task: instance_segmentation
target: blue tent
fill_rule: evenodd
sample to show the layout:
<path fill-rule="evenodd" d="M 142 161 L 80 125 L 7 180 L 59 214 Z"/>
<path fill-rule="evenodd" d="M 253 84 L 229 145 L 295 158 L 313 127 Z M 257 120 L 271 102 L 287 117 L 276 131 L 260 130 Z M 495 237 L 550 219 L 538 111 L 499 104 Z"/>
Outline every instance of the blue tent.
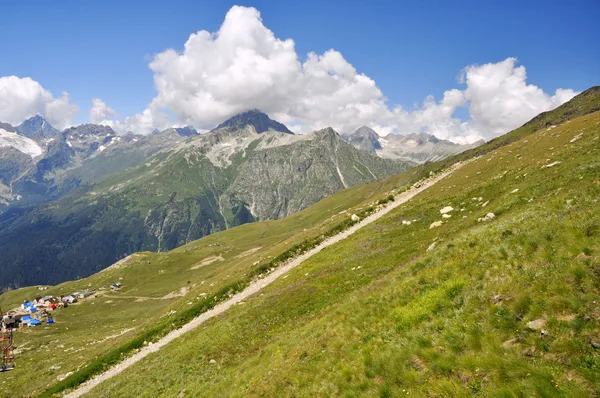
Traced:
<path fill-rule="evenodd" d="M 20 319 L 24 322 L 29 320 L 32 318 L 28 315 L 24 316 Z"/>
<path fill-rule="evenodd" d="M 41 321 L 36 319 L 33 319 L 28 323 L 32 326 L 40 325 L 41 323 Z"/>
<path fill-rule="evenodd" d="M 29 310 L 31 313 L 36 312 L 39 310 L 35 307 L 30 307 Z"/>
<path fill-rule="evenodd" d="M 27 301 L 23 303 L 23 307 L 26 308 L 35 306 L 34 305 L 34 303 L 30 302 L 31 301 Z"/>
<path fill-rule="evenodd" d="M 54 322 L 55 321 L 51 318 L 50 318 L 47 320 L 47 324 L 53 324 Z"/>

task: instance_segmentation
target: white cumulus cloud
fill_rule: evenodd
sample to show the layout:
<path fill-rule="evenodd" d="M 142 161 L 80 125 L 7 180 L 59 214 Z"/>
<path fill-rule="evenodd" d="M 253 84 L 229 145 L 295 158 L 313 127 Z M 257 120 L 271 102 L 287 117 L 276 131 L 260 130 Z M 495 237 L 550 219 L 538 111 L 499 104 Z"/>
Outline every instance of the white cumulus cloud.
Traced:
<path fill-rule="evenodd" d="M 114 118 L 119 116 L 118 112 L 111 108 L 105 103 L 101 99 L 95 98 L 92 101 L 92 108 L 90 109 L 89 116 L 90 122 L 96 124 L 102 124 L 110 119 Z"/>
<path fill-rule="evenodd" d="M 17 125 L 27 118 L 40 114 L 51 124 L 57 128 L 62 129 L 71 125 L 73 116 L 78 112 L 78 106 L 70 101 L 69 93 L 63 92 L 61 96 L 56 98 L 38 82 L 28 77 L 22 78 L 15 76 L 0 77 L 0 120 L 13 125 Z"/>
<path fill-rule="evenodd" d="M 466 99 L 470 102 L 469 111 L 472 120 L 471 127 L 481 132 L 484 137 L 489 138 L 502 134 L 523 124 L 540 113 L 553 109 L 574 97 L 578 93 L 569 89 L 558 89 L 554 95 L 548 95 L 539 87 L 526 83 L 526 70 L 524 66 L 517 66 L 516 58 L 508 58 L 502 62 L 468 66 L 463 71 L 459 81 L 467 85 L 464 91 Z"/>
<path fill-rule="evenodd" d="M 460 88 L 449 89 L 438 102 L 433 96 L 428 96 L 418 108 L 407 110 L 400 106 L 390 105 L 374 80 L 359 72 L 337 51 L 332 49 L 320 54 L 312 52 L 300 61 L 293 39 L 278 39 L 263 23 L 259 11 L 254 8 L 234 6 L 228 12 L 218 32 L 200 31 L 191 35 L 181 51 L 168 49 L 156 55 L 149 65 L 154 74 L 154 82 L 157 93 L 146 110 L 123 121 L 104 120 L 119 132 L 148 133 L 155 128 L 161 129 L 171 124 L 190 124 L 199 129 L 209 129 L 231 116 L 252 108 L 258 108 L 300 133 L 330 126 L 341 132 L 349 132 L 362 125 L 369 125 L 381 133 L 406 133 L 423 131 L 457 142 L 471 142 L 482 138 L 489 139 L 517 127 L 541 112 L 552 109 L 573 97 L 576 93 L 569 89 L 558 89 L 553 96 L 534 85 L 527 84 L 524 65 L 518 66 L 515 58 L 508 58 L 501 62 L 468 66 L 461 72 L 459 80 Z M 461 120 L 454 116 L 457 108 L 468 108 L 470 120 Z M 102 103 L 96 109 L 102 116 L 106 105 Z"/>

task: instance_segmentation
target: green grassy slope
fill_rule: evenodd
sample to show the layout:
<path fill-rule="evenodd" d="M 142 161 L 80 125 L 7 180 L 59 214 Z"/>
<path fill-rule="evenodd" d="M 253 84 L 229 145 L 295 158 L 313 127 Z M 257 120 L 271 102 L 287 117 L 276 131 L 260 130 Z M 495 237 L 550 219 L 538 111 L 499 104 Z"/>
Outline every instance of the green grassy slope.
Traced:
<path fill-rule="evenodd" d="M 207 299 L 241 280 L 245 280 L 268 261 L 301 241 L 319 236 L 348 217 L 342 210 L 358 211 L 395 188 L 400 188 L 447 164 L 452 160 L 419 167 L 376 183 L 357 186 L 340 192 L 303 211 L 282 220 L 249 224 L 207 237 L 167 253 L 142 253 L 125 267 L 105 271 L 79 281 L 65 283 L 43 292 L 53 294 L 96 288 L 121 280 L 124 284 L 123 292 L 106 294 L 56 313 L 56 327 L 33 329 L 17 333 L 17 344 L 23 348 L 18 355 L 18 370 L 2 375 L 0 394 L 32 395 L 56 383 L 56 376 L 80 369 L 70 379 L 86 374 L 94 361 L 104 361 L 110 354 L 146 337 L 156 338 L 160 333 L 149 335 L 159 324 L 163 332 L 187 319 L 182 315 L 205 308 Z M 487 194 L 491 200 L 504 192 L 495 178 L 503 168 L 516 166 L 523 161 L 505 154 L 484 163 L 478 175 L 469 164 L 463 182 L 437 186 L 412 201 L 408 212 L 397 216 L 394 222 L 379 223 L 351 240 L 326 250 L 330 256 L 315 262 L 314 269 L 306 278 L 301 270 L 275 285 L 276 298 L 263 301 L 259 308 L 244 306 L 265 313 L 256 315 L 265 324 L 253 323 L 251 329 L 265 329 L 266 337 L 259 332 L 256 338 L 241 334 L 247 320 L 235 325 L 228 314 L 224 325 L 233 329 L 215 340 L 226 344 L 191 352 L 196 356 L 190 367 L 205 373 L 204 365 L 213 373 L 216 367 L 209 367 L 197 355 L 214 356 L 227 355 L 232 346 L 241 351 L 236 356 L 250 358 L 269 344 L 269 339 L 300 325 L 325 316 L 324 309 L 369 293 L 377 304 L 376 287 L 363 287 L 382 277 L 386 280 L 398 272 L 397 266 L 415 261 L 442 231 L 444 241 L 472 227 L 481 228 L 474 220 L 493 207 L 494 200 L 484 209 L 470 208 L 467 221 L 450 230 L 450 222 L 432 231 L 427 229 L 438 209 L 430 210 L 447 201 L 443 195 L 465 196 Z M 36 287 L 16 290 L 0 295 L 0 307 L 4 310 L 39 292 Z M 158 390 L 170 395 L 169 379 L 155 375 L 160 381 Z M 529 162 L 543 162 L 548 145 L 540 152 L 535 152 Z M 591 107 L 572 106 L 567 103 L 554 112 L 562 112 L 566 106 L 585 114 Z M 533 133 L 527 126 L 509 134 L 523 137 Z M 404 217 L 421 221 L 408 227 L 397 224 Z M 577 121 L 597 135 L 598 127 L 593 125 L 593 121 Z M 598 141 L 590 142 L 583 139 L 575 145 L 587 144 L 589 151 L 596 150 Z M 220 254 L 224 260 L 190 269 Z M 230 372 L 237 372 L 242 367 L 240 360 L 229 364 Z M 203 379 L 195 384 L 194 391 L 208 391 Z M 338 259 L 355 263 L 351 268 L 339 267 Z M 586 155 L 576 161 L 583 163 L 594 154 L 579 148 Z M 550 126 L 560 119 L 551 113 L 546 116 Z M 532 181 L 528 175 L 518 180 L 525 188 Z M 533 145 L 520 152 L 524 154 L 538 147 L 522 140 L 521 145 Z M 189 288 L 184 297 L 174 296 L 183 288 Z M 329 278 L 330 270 L 344 274 L 343 280 L 336 274 Z M 552 176 L 565 166 L 548 169 Z M 552 134 L 559 130 L 544 131 L 533 135 Z M 184 373 L 172 380 L 188 380 Z M 569 156 L 579 155 L 571 145 Z M 242 253 L 259 247 L 257 251 L 238 257 Z M 136 385 L 124 387 L 126 392 L 135 389 Z M 240 337 L 247 340 L 242 344 L 234 340 Z M 462 215 L 455 214 L 451 221 L 457 221 Z M 598 163 L 589 162 L 594 172 Z M 349 313 L 357 313 L 357 308 L 349 308 Z M 265 384 L 261 375 L 256 383 Z M 285 308 L 270 308 L 272 303 Z M 524 195 L 522 188 L 515 197 Z M 525 206 L 537 205 L 537 200 Z M 470 246 L 468 250 L 485 246 Z M 373 309 L 362 301 L 360 305 Z M 462 159 L 464 155 L 459 155 L 453 160 Z M 510 146 L 501 150 L 515 150 Z M 313 279 L 320 274 L 324 279 Z M 252 314 L 243 312 L 244 318 Z M 223 369 L 220 359 L 218 369 Z"/>
<path fill-rule="evenodd" d="M 480 157 L 416 198 L 340 243 L 321 252 L 257 295 L 189 334 L 92 391 L 91 396 L 378 396 L 423 395 L 445 396 L 594 396 L 600 392 L 600 283 L 599 263 L 600 243 L 600 111 L 564 123 L 555 128 L 545 128 Z M 456 208 L 440 227 L 430 228 L 432 222 L 442 220 L 439 209 L 449 205 Z M 528 322 L 544 319 L 543 330 L 529 330 Z M 477 222 L 490 211 L 496 216 L 493 220 Z M 418 220 L 407 227 L 401 220 Z"/>
<path fill-rule="evenodd" d="M 353 210 L 386 196 L 391 190 L 404 187 L 413 176 L 409 172 L 369 184 L 362 184 L 337 193 L 304 210 L 284 219 L 248 224 L 211 235 L 167 253 L 155 253 L 147 252 L 136 254 L 121 267 L 115 266 L 84 279 L 64 283 L 41 291 L 34 287 L 13 290 L 0 295 L 0 308 L 6 311 L 35 296 L 67 294 L 76 291 L 98 289 L 100 296 L 54 312 L 55 326 L 19 330 L 15 336 L 18 351 L 16 370 L 1 375 L 0 383 L 0 396 L 11 394 L 24 395 L 35 395 L 57 382 L 56 377 L 79 370 L 84 373 L 94 360 L 105 360 L 109 354 L 145 337 L 158 326 L 164 327 L 155 337 L 166 332 L 180 323 L 189 312 L 202 309 L 213 295 L 241 280 L 246 282 L 259 267 L 297 243 L 318 236 L 348 218 Z M 100 289 L 117 281 L 124 283 L 120 293 Z M 189 290 L 183 297 L 177 297 L 182 288 Z"/>

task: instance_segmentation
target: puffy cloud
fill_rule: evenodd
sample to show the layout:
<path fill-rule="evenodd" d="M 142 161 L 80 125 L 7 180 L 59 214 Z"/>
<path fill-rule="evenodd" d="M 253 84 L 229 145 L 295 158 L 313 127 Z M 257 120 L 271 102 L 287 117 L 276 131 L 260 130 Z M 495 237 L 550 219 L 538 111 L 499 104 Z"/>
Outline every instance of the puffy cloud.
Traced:
<path fill-rule="evenodd" d="M 70 102 L 70 98 L 67 92 L 63 92 L 61 96 L 56 98 L 38 82 L 28 77 L 22 78 L 15 76 L 0 77 L 0 121 L 15 125 L 19 124 L 24 120 L 37 114 L 41 115 L 57 128 L 61 129 L 71 125 L 72 118 L 78 111 L 78 106 Z"/>
<path fill-rule="evenodd" d="M 163 112 L 158 110 L 154 105 L 152 105 L 139 114 L 128 117 L 123 121 L 113 120 L 106 118 L 100 117 L 105 111 L 107 116 L 118 113 L 109 107 L 101 100 L 96 99 L 98 102 L 94 103 L 90 113 L 90 118 L 93 123 L 107 125 L 120 134 L 124 134 L 130 132 L 137 134 L 150 134 L 153 130 L 157 129 L 161 130 L 176 124 L 173 119 Z M 99 116 L 95 121 L 92 120 L 92 113 Z"/>
<path fill-rule="evenodd" d="M 548 95 L 540 87 L 526 84 L 526 70 L 524 66 L 516 66 L 517 60 L 513 58 L 508 58 L 502 62 L 468 66 L 464 69 L 459 81 L 466 84 L 465 96 L 470 102 L 469 112 L 472 120 L 471 126 L 487 138 L 491 138 L 511 130 L 523 124 L 540 113 L 553 109 L 574 97 L 577 93 L 569 89 L 558 89 L 553 96 Z"/>
<path fill-rule="evenodd" d="M 89 116 L 90 122 L 96 124 L 100 124 L 111 119 L 119 116 L 118 112 L 111 108 L 105 103 L 101 99 L 95 98 L 92 101 L 92 108 L 90 109 Z"/>
<path fill-rule="evenodd" d="M 259 12 L 254 8 L 234 6 L 228 12 L 218 32 L 201 31 L 190 35 L 181 52 L 169 49 L 156 55 L 149 65 L 154 74 L 154 83 L 158 93 L 143 113 L 127 118 L 124 122 L 108 121 L 119 131 L 149 132 L 154 128 L 163 128 L 170 124 L 190 124 L 200 129 L 209 129 L 234 114 L 253 108 L 259 108 L 298 132 L 306 132 L 329 126 L 341 132 L 348 132 L 362 125 L 370 125 L 383 134 L 423 131 L 458 142 L 471 142 L 481 138 L 489 139 L 517 127 L 539 113 L 554 108 L 577 94 L 571 90 L 558 89 L 552 97 L 536 86 L 527 84 L 524 66 L 518 66 L 514 57 L 495 63 L 467 66 L 461 73 L 459 81 L 465 87 L 446 91 L 439 103 L 431 95 L 416 109 L 406 110 L 399 106 L 388 106 L 386 98 L 373 79 L 358 72 L 339 52 L 332 49 L 321 54 L 309 53 L 303 63 L 299 59 L 292 39 L 280 40 L 263 23 Z M 468 108 L 472 120 L 464 121 L 454 117 L 455 111 L 463 106 Z"/>

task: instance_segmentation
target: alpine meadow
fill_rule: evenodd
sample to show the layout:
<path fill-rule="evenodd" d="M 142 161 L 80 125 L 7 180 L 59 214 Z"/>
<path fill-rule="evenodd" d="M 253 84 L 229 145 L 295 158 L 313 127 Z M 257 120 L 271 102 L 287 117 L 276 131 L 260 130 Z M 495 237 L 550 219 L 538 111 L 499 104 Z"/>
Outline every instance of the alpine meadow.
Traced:
<path fill-rule="evenodd" d="M 7 15 L 31 15 L 26 32 L 9 17 L 7 31 L 20 32 L 0 43 L 0 53 L 12 54 L 0 69 L 0 396 L 37 397 L 595 397 L 600 395 L 600 114 L 600 55 L 589 52 L 600 32 L 598 3 L 581 0 L 568 5 L 523 3 L 434 5 L 385 2 L 378 4 L 265 3 L 234 6 L 209 2 L 110 2 L 99 4 L 13 4 L 0 6 Z M 43 63 L 24 62 L 25 54 L 35 54 Z M 561 28 L 540 21 L 561 20 Z M 109 32 L 97 27 L 110 20 Z"/>

